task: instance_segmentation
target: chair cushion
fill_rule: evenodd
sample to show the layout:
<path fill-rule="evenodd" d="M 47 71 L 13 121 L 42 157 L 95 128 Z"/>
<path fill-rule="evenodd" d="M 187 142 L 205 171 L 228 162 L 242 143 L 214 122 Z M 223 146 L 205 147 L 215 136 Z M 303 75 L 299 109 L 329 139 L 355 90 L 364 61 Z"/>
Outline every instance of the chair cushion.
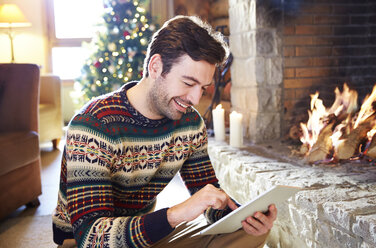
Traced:
<path fill-rule="evenodd" d="M 0 132 L 0 156 L 1 160 L 0 165 L 0 176 L 30 163 L 38 159 L 40 155 L 38 140 L 38 134 L 33 131 L 19 131 L 17 132 L 11 132 L 7 133 L 3 132 Z"/>
<path fill-rule="evenodd" d="M 42 116 L 44 120 L 46 118 L 47 120 L 53 118 L 55 119 L 58 114 L 58 108 L 52 104 L 39 104 L 39 116 L 41 120 Z"/>

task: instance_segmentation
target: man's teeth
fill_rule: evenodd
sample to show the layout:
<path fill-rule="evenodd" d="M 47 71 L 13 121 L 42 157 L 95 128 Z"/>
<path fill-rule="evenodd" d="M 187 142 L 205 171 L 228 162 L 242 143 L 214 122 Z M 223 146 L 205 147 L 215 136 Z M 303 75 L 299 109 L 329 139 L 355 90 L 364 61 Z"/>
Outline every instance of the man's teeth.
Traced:
<path fill-rule="evenodd" d="M 178 104 L 179 105 L 184 108 L 187 108 L 188 106 L 189 105 L 185 105 L 181 103 L 177 100 L 175 100 Z"/>

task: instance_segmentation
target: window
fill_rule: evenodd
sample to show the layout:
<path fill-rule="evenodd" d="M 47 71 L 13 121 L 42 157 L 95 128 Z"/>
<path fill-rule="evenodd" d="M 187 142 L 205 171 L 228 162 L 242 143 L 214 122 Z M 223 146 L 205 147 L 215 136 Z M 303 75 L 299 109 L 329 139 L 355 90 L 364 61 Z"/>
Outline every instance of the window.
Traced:
<path fill-rule="evenodd" d="M 82 65 L 89 54 L 88 53 L 87 49 L 81 46 L 84 41 L 89 42 L 96 32 L 96 25 L 102 21 L 101 17 L 104 11 L 103 0 L 49 0 L 48 13 L 50 26 L 48 27 L 50 40 L 52 72 L 65 80 L 77 78 L 79 76 Z"/>

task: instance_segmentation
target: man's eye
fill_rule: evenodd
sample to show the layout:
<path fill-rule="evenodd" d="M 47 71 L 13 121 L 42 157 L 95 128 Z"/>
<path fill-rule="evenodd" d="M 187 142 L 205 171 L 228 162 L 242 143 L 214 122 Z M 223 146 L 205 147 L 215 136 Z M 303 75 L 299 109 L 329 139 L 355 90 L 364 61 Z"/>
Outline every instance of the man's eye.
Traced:
<path fill-rule="evenodd" d="M 190 87 L 194 86 L 193 85 L 189 83 L 185 82 L 183 82 L 184 84 Z"/>

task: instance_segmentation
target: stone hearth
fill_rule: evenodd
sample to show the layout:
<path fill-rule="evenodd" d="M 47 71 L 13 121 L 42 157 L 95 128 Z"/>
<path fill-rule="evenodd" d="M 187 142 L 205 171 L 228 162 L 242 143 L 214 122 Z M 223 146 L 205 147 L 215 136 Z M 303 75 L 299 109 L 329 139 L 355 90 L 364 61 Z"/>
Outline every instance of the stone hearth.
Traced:
<path fill-rule="evenodd" d="M 275 185 L 286 185 L 297 186 L 305 188 L 295 196 L 284 203 L 278 206 L 278 216 L 268 241 L 269 247 L 308 248 L 335 248 L 352 247 L 367 248 L 376 247 L 376 165 L 351 163 L 334 166 L 325 165 L 317 166 L 307 165 L 300 161 L 295 161 L 274 151 L 270 146 L 257 146 L 248 144 L 247 148 L 241 149 L 231 148 L 226 142 L 219 142 L 209 139 L 209 154 L 221 185 L 230 195 L 240 203 L 246 202 Z"/>

